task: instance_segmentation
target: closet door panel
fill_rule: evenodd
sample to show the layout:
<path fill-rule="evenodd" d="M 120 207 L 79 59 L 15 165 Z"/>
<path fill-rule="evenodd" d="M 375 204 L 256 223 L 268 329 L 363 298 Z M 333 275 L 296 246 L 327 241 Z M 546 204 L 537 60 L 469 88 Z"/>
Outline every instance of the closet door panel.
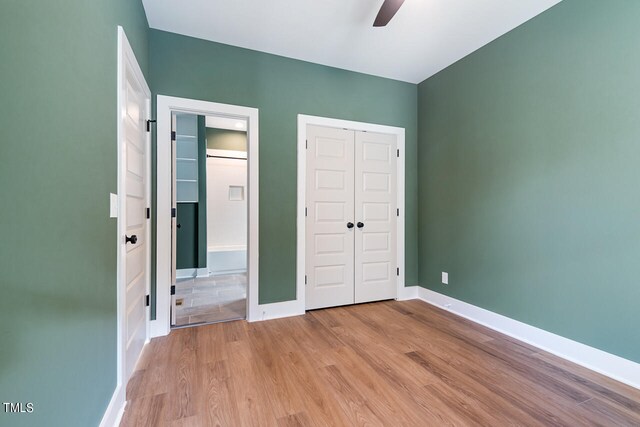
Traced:
<path fill-rule="evenodd" d="M 355 302 L 358 303 L 396 298 L 397 290 L 396 284 L 397 278 L 396 224 L 397 220 L 397 159 L 396 155 L 397 145 L 396 136 L 369 132 L 355 132 L 355 220 L 357 225 L 355 235 Z"/>
<path fill-rule="evenodd" d="M 355 227 L 349 229 L 347 224 L 354 221 L 354 132 L 341 129 L 313 126 L 307 127 L 307 154 L 306 205 L 307 209 L 306 226 L 306 272 L 307 276 L 306 293 L 306 309 L 312 309 L 350 304 L 354 304 L 354 239 Z"/>

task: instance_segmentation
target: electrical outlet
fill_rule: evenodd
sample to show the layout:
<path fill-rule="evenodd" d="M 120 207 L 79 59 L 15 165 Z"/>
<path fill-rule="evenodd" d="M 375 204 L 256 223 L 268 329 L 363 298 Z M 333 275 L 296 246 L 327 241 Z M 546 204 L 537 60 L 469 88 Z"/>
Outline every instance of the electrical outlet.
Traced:
<path fill-rule="evenodd" d="M 448 284 L 449 282 L 449 277 L 448 272 L 442 272 L 442 284 Z"/>

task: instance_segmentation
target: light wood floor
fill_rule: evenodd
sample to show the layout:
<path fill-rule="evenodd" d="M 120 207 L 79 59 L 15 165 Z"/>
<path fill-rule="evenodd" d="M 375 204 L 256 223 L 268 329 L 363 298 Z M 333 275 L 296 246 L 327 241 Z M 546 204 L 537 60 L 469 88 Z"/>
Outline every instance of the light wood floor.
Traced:
<path fill-rule="evenodd" d="M 640 425 L 640 391 L 634 389 L 419 301 L 392 301 L 309 312 L 304 316 L 254 323 L 239 321 L 171 331 L 170 336 L 151 340 L 127 389 L 129 400 L 121 426 L 336 426 L 547 425 L 583 426 L 596 425 L 611 426 Z"/>

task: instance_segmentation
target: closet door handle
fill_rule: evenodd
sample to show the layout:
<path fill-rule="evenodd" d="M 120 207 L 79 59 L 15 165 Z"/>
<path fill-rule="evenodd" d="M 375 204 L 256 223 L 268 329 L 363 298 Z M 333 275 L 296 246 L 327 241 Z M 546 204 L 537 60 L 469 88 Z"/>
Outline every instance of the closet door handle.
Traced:
<path fill-rule="evenodd" d="M 357 227 L 361 229 L 362 228 L 364 227 L 364 223 L 360 222 L 358 222 L 357 225 Z"/>
<path fill-rule="evenodd" d="M 350 229 L 351 229 L 355 226 L 354 225 L 352 222 L 348 222 L 347 224 L 347 228 Z"/>
<path fill-rule="evenodd" d="M 130 236 L 130 237 L 125 235 L 125 244 L 127 243 L 136 244 L 138 240 L 137 236 L 135 235 Z"/>

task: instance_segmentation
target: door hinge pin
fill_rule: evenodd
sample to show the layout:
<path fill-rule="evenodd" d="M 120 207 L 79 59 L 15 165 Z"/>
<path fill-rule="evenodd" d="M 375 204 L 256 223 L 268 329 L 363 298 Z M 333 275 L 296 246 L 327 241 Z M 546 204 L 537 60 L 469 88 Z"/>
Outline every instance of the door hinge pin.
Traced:
<path fill-rule="evenodd" d="M 175 285 L 172 285 L 170 289 L 170 295 L 175 295 L 176 291 L 176 289 Z"/>
<path fill-rule="evenodd" d="M 399 207 L 397 210 L 397 215 L 399 218 Z"/>
<path fill-rule="evenodd" d="M 158 120 L 154 120 L 150 119 L 146 121 L 146 131 L 149 132 L 150 132 L 151 128 L 151 123 L 156 123 L 157 121 Z"/>
<path fill-rule="evenodd" d="M 399 159 L 399 149 L 397 149 L 397 156 Z"/>
<path fill-rule="evenodd" d="M 307 275 L 305 275 L 305 285 L 307 285 Z"/>
<path fill-rule="evenodd" d="M 150 219 L 150 208 L 147 207 L 146 210 L 146 218 L 149 219 Z"/>
<path fill-rule="evenodd" d="M 399 276 L 400 271 L 398 266 L 397 268 L 397 276 Z"/>
<path fill-rule="evenodd" d="M 173 131 L 171 133 L 171 139 L 172 141 L 176 141 L 176 133 L 177 132 Z"/>
<path fill-rule="evenodd" d="M 305 218 L 308 214 L 308 210 L 306 206 L 305 209 Z"/>
<path fill-rule="evenodd" d="M 145 306 L 149 307 L 150 305 L 150 295 L 146 295 L 145 300 Z"/>

